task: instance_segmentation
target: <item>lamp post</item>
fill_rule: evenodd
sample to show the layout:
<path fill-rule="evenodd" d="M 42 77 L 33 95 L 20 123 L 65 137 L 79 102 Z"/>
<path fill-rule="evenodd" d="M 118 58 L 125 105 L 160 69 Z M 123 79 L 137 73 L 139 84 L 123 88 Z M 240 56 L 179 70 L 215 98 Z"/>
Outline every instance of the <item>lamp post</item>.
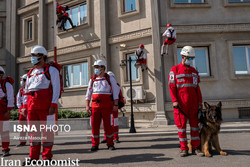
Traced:
<path fill-rule="evenodd" d="M 129 134 L 130 133 L 136 133 L 136 130 L 134 124 L 134 120 L 133 107 L 133 103 L 132 88 L 132 71 L 131 66 L 132 68 L 131 64 L 132 60 L 130 56 L 129 55 L 129 59 L 128 62 L 126 60 L 122 60 L 120 66 L 122 67 L 126 67 L 127 65 L 127 63 L 129 63 L 129 72 L 130 88 L 130 93 L 131 109 L 131 118 L 130 125 L 131 123 L 130 128 Z"/>
<path fill-rule="evenodd" d="M 133 102 L 132 87 L 132 75 L 131 64 L 132 60 L 130 55 L 129 57 L 129 61 L 128 59 L 129 63 L 129 68 L 130 82 L 130 92 L 131 106 L 131 122 L 130 122 L 131 124 L 129 133 L 136 133 L 136 132 L 134 124 L 134 120 L 133 107 Z"/>

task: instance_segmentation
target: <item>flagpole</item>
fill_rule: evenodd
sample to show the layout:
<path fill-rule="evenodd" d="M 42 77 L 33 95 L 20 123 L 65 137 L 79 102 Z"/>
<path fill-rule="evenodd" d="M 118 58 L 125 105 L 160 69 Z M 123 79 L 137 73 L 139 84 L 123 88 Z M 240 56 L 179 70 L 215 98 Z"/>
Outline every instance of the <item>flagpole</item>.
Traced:
<path fill-rule="evenodd" d="M 56 9 L 57 8 L 56 5 L 56 0 L 54 0 L 53 4 L 54 8 L 53 12 L 54 10 L 54 61 L 57 62 L 57 39 L 56 41 L 57 37 L 56 39 L 57 32 L 57 28 L 56 21 L 57 20 Z"/>
<path fill-rule="evenodd" d="M 56 4 L 56 0 L 53 0 L 53 5 L 54 21 L 54 60 L 57 64 L 57 36 L 56 38 L 57 34 L 57 24 L 56 26 L 57 19 L 56 10 L 57 8 Z M 55 117 L 55 124 L 58 125 L 58 107 L 56 108 Z M 54 133 L 57 137 L 58 134 L 58 131 Z"/>

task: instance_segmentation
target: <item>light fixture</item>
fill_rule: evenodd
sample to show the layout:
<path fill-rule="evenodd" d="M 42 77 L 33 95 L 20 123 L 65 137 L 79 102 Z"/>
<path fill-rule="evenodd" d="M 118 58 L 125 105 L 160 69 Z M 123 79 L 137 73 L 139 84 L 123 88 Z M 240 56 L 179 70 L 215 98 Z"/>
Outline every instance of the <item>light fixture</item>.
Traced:
<path fill-rule="evenodd" d="M 127 44 L 124 43 L 120 44 L 121 49 L 122 48 L 125 48 L 127 46 L 125 45 Z"/>

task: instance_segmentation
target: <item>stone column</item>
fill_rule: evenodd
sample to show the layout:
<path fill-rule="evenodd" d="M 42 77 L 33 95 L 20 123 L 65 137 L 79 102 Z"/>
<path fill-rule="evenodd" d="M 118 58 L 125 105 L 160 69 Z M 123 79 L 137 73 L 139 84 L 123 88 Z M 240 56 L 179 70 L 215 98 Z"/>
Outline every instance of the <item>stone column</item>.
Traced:
<path fill-rule="evenodd" d="M 39 0 L 39 12 L 38 27 L 38 45 L 44 46 L 44 30 L 46 29 L 45 24 L 45 20 L 44 22 L 45 16 L 44 18 L 45 12 L 45 1 L 43 0 Z"/>
<path fill-rule="evenodd" d="M 100 37 L 100 44 L 101 42 L 100 51 L 100 58 L 104 58 L 107 64 L 107 70 L 109 70 L 111 66 L 110 65 L 110 59 L 111 59 L 109 54 L 109 50 L 110 48 L 108 42 L 108 17 L 107 13 L 108 5 L 108 0 L 100 0 L 100 32 L 101 32 Z"/>
<path fill-rule="evenodd" d="M 159 0 L 155 0 L 151 1 L 152 24 L 152 40 L 154 57 L 154 61 L 155 71 L 154 70 L 155 75 L 155 79 L 156 99 L 156 112 L 155 117 L 153 121 L 153 125 L 168 125 L 169 123 L 169 119 L 165 112 L 165 83 L 164 68 L 164 64 L 163 59 L 160 54 L 161 42 L 160 44 L 161 39 L 160 32 L 160 15 Z"/>
<path fill-rule="evenodd" d="M 17 45 L 16 31 L 17 11 L 17 5 L 16 0 L 7 0 L 6 3 L 6 60 L 6 74 L 10 76 L 16 81 L 20 80 L 19 79 L 17 72 L 16 57 L 16 53 L 17 53 L 16 49 Z M 17 85 L 16 83 L 14 88 L 16 93 L 18 86 L 18 84 Z"/>

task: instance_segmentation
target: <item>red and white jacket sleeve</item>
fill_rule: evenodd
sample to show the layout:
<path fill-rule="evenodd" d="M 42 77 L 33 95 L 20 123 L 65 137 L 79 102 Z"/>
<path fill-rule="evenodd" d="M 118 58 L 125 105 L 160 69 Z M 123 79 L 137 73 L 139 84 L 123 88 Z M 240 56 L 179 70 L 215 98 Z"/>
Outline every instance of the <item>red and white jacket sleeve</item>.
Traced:
<path fill-rule="evenodd" d="M 198 79 L 197 92 L 198 102 L 201 103 L 202 103 L 202 96 L 201 91 L 199 85 L 200 81 L 200 77 L 198 75 Z"/>
<path fill-rule="evenodd" d="M 12 109 L 14 106 L 14 99 L 15 101 L 14 97 L 14 93 L 13 86 L 8 82 L 6 82 L 6 86 L 7 98 L 8 102 L 7 106 L 8 110 Z"/>
<path fill-rule="evenodd" d="M 20 89 L 19 89 L 16 99 L 16 103 L 18 108 L 22 108 L 22 98 L 20 94 Z"/>
<path fill-rule="evenodd" d="M 169 74 L 169 81 L 168 79 L 170 93 L 172 100 L 172 102 L 174 102 L 178 101 L 177 97 L 177 93 L 176 80 L 176 75 L 174 69 L 172 68 Z"/>
<path fill-rule="evenodd" d="M 119 99 L 120 87 L 118 86 L 116 81 L 114 77 L 110 76 L 110 80 L 112 88 L 112 93 L 114 101 L 115 100 Z"/>
<path fill-rule="evenodd" d="M 51 107 L 57 107 L 58 103 L 58 101 L 60 94 L 60 78 L 59 71 L 54 67 L 50 66 L 49 69 L 49 70 L 51 81 L 53 92 L 51 104 Z"/>
<path fill-rule="evenodd" d="M 88 86 L 88 88 L 86 94 L 86 98 L 84 99 L 88 100 L 91 100 L 92 92 L 93 94 L 93 89 L 91 87 L 92 79 L 90 79 Z"/>

